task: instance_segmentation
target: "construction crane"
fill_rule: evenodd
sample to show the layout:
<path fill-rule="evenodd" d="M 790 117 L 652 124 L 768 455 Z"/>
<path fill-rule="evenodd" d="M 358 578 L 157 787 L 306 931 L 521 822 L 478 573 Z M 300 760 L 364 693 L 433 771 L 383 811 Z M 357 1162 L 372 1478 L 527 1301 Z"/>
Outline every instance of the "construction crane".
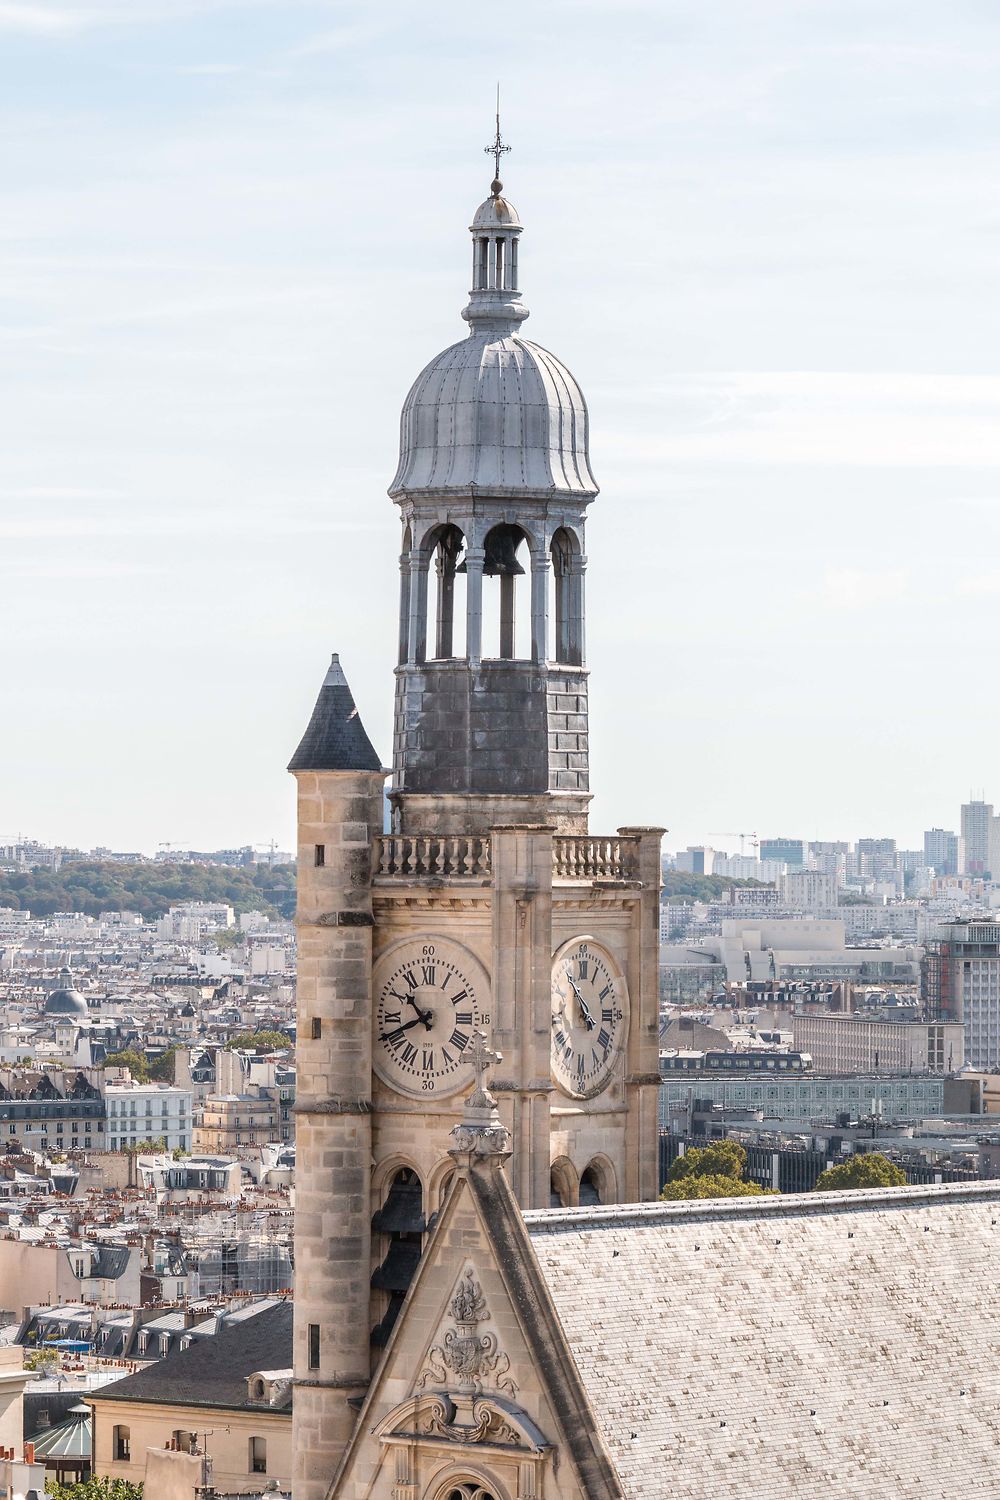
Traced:
<path fill-rule="evenodd" d="M 709 837 L 738 837 L 740 840 L 740 855 L 743 856 L 745 851 L 745 841 L 749 840 L 751 846 L 755 851 L 759 849 L 759 838 L 757 832 L 716 831 Z"/>

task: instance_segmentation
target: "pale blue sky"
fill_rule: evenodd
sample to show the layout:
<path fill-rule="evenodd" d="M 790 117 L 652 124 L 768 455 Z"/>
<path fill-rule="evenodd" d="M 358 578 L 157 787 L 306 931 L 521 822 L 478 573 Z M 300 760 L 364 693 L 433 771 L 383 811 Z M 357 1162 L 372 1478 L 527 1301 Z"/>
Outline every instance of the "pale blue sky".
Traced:
<path fill-rule="evenodd" d="M 1000 575 L 1000 306 L 996 294 L 1000 223 L 1000 8 L 991 0 L 510 0 L 503 6 L 255 0 L 0 0 L 0 332 L 4 338 L 0 558 L 6 708 L 0 740 L 0 833 L 152 849 L 161 840 L 205 846 L 293 837 L 292 783 L 284 772 L 333 648 L 340 651 L 373 741 L 388 756 L 399 531 L 385 488 L 395 469 L 398 410 L 411 380 L 435 352 L 463 335 L 470 214 L 488 188 L 493 80 L 503 79 L 508 190 L 525 223 L 522 274 L 531 336 L 567 360 L 591 402 L 593 464 L 602 487 L 589 532 L 589 634 L 596 828 L 663 821 L 672 847 L 740 828 L 817 837 L 893 834 L 910 844 L 931 824 L 953 825 L 972 785 L 1000 801 L 1000 700 L 994 686 Z"/>

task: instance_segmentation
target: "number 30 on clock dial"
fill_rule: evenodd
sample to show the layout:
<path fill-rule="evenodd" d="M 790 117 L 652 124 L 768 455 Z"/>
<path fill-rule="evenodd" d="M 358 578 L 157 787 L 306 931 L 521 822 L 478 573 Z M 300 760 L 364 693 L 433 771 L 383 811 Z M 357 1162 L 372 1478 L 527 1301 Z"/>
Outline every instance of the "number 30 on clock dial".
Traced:
<path fill-rule="evenodd" d="M 567 1093 L 576 1098 L 592 1097 L 608 1086 L 626 1037 L 628 1024 L 628 1000 L 626 984 L 610 954 L 590 937 L 580 937 L 563 944 L 553 959 L 551 986 L 552 1018 L 551 1067 L 554 1080 Z"/>
<path fill-rule="evenodd" d="M 377 962 L 374 975 L 375 1023 L 373 1065 L 380 1078 L 398 1092 L 426 1099 L 452 1094 L 469 1083 L 471 1068 L 464 1055 L 475 1029 L 490 1030 L 491 1020 L 488 982 L 485 971 L 473 955 L 459 945 L 438 937 L 408 939 L 391 947 Z"/>

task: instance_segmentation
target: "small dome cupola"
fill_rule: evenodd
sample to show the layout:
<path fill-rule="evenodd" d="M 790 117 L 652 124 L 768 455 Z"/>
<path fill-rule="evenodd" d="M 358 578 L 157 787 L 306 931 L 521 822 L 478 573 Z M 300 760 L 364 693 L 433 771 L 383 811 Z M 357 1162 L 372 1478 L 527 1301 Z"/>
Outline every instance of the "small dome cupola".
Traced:
<path fill-rule="evenodd" d="M 562 495 L 574 501 L 593 498 L 599 491 L 588 461 L 589 419 L 584 396 L 571 372 L 551 352 L 521 336 L 521 325 L 529 315 L 519 289 L 518 246 L 523 226 L 515 208 L 504 195 L 499 173 L 500 154 L 510 149 L 501 142 L 498 124 L 496 142 L 486 149 L 495 156 L 496 170 L 490 197 L 477 208 L 470 227 L 473 244 L 472 290 L 462 316 L 469 325 L 469 337 L 444 350 L 424 368 L 407 395 L 401 415 L 399 463 L 388 493 L 396 501 L 483 495 L 498 498 L 551 500 Z"/>
<path fill-rule="evenodd" d="M 514 206 L 502 196 L 503 184 L 500 178 L 500 160 L 511 148 L 501 140 L 498 93 L 495 139 L 485 150 L 494 157 L 494 178 L 491 184 L 491 195 L 476 211 L 470 229 L 473 239 L 472 289 L 469 303 L 461 315 L 470 323 L 472 332 L 485 331 L 500 335 L 513 333 L 528 316 L 528 310 L 521 302 L 518 287 L 518 241 L 523 227 Z"/>
<path fill-rule="evenodd" d="M 491 185 L 491 197 L 478 207 L 470 227 L 473 243 L 472 287 L 469 303 L 461 314 L 473 328 L 494 331 L 499 334 L 514 332 L 529 314 L 520 297 L 518 274 L 518 243 L 523 226 L 513 205 L 502 196 L 503 184 L 497 175 Z"/>

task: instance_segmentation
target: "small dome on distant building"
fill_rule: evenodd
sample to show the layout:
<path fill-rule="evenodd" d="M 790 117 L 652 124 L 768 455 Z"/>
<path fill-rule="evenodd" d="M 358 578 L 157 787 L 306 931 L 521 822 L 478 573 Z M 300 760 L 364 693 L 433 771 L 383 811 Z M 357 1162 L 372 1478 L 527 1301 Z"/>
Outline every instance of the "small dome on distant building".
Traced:
<path fill-rule="evenodd" d="M 67 967 L 60 971 L 60 986 L 49 994 L 45 1002 L 43 1013 L 47 1016 L 67 1018 L 87 1018 L 88 1014 L 87 1002 L 82 993 L 73 986 L 71 972 Z"/>
<path fill-rule="evenodd" d="M 181 1009 L 180 1014 L 183 1017 L 191 1018 L 196 1016 L 196 1012 L 195 1009 L 189 1000 Z"/>

